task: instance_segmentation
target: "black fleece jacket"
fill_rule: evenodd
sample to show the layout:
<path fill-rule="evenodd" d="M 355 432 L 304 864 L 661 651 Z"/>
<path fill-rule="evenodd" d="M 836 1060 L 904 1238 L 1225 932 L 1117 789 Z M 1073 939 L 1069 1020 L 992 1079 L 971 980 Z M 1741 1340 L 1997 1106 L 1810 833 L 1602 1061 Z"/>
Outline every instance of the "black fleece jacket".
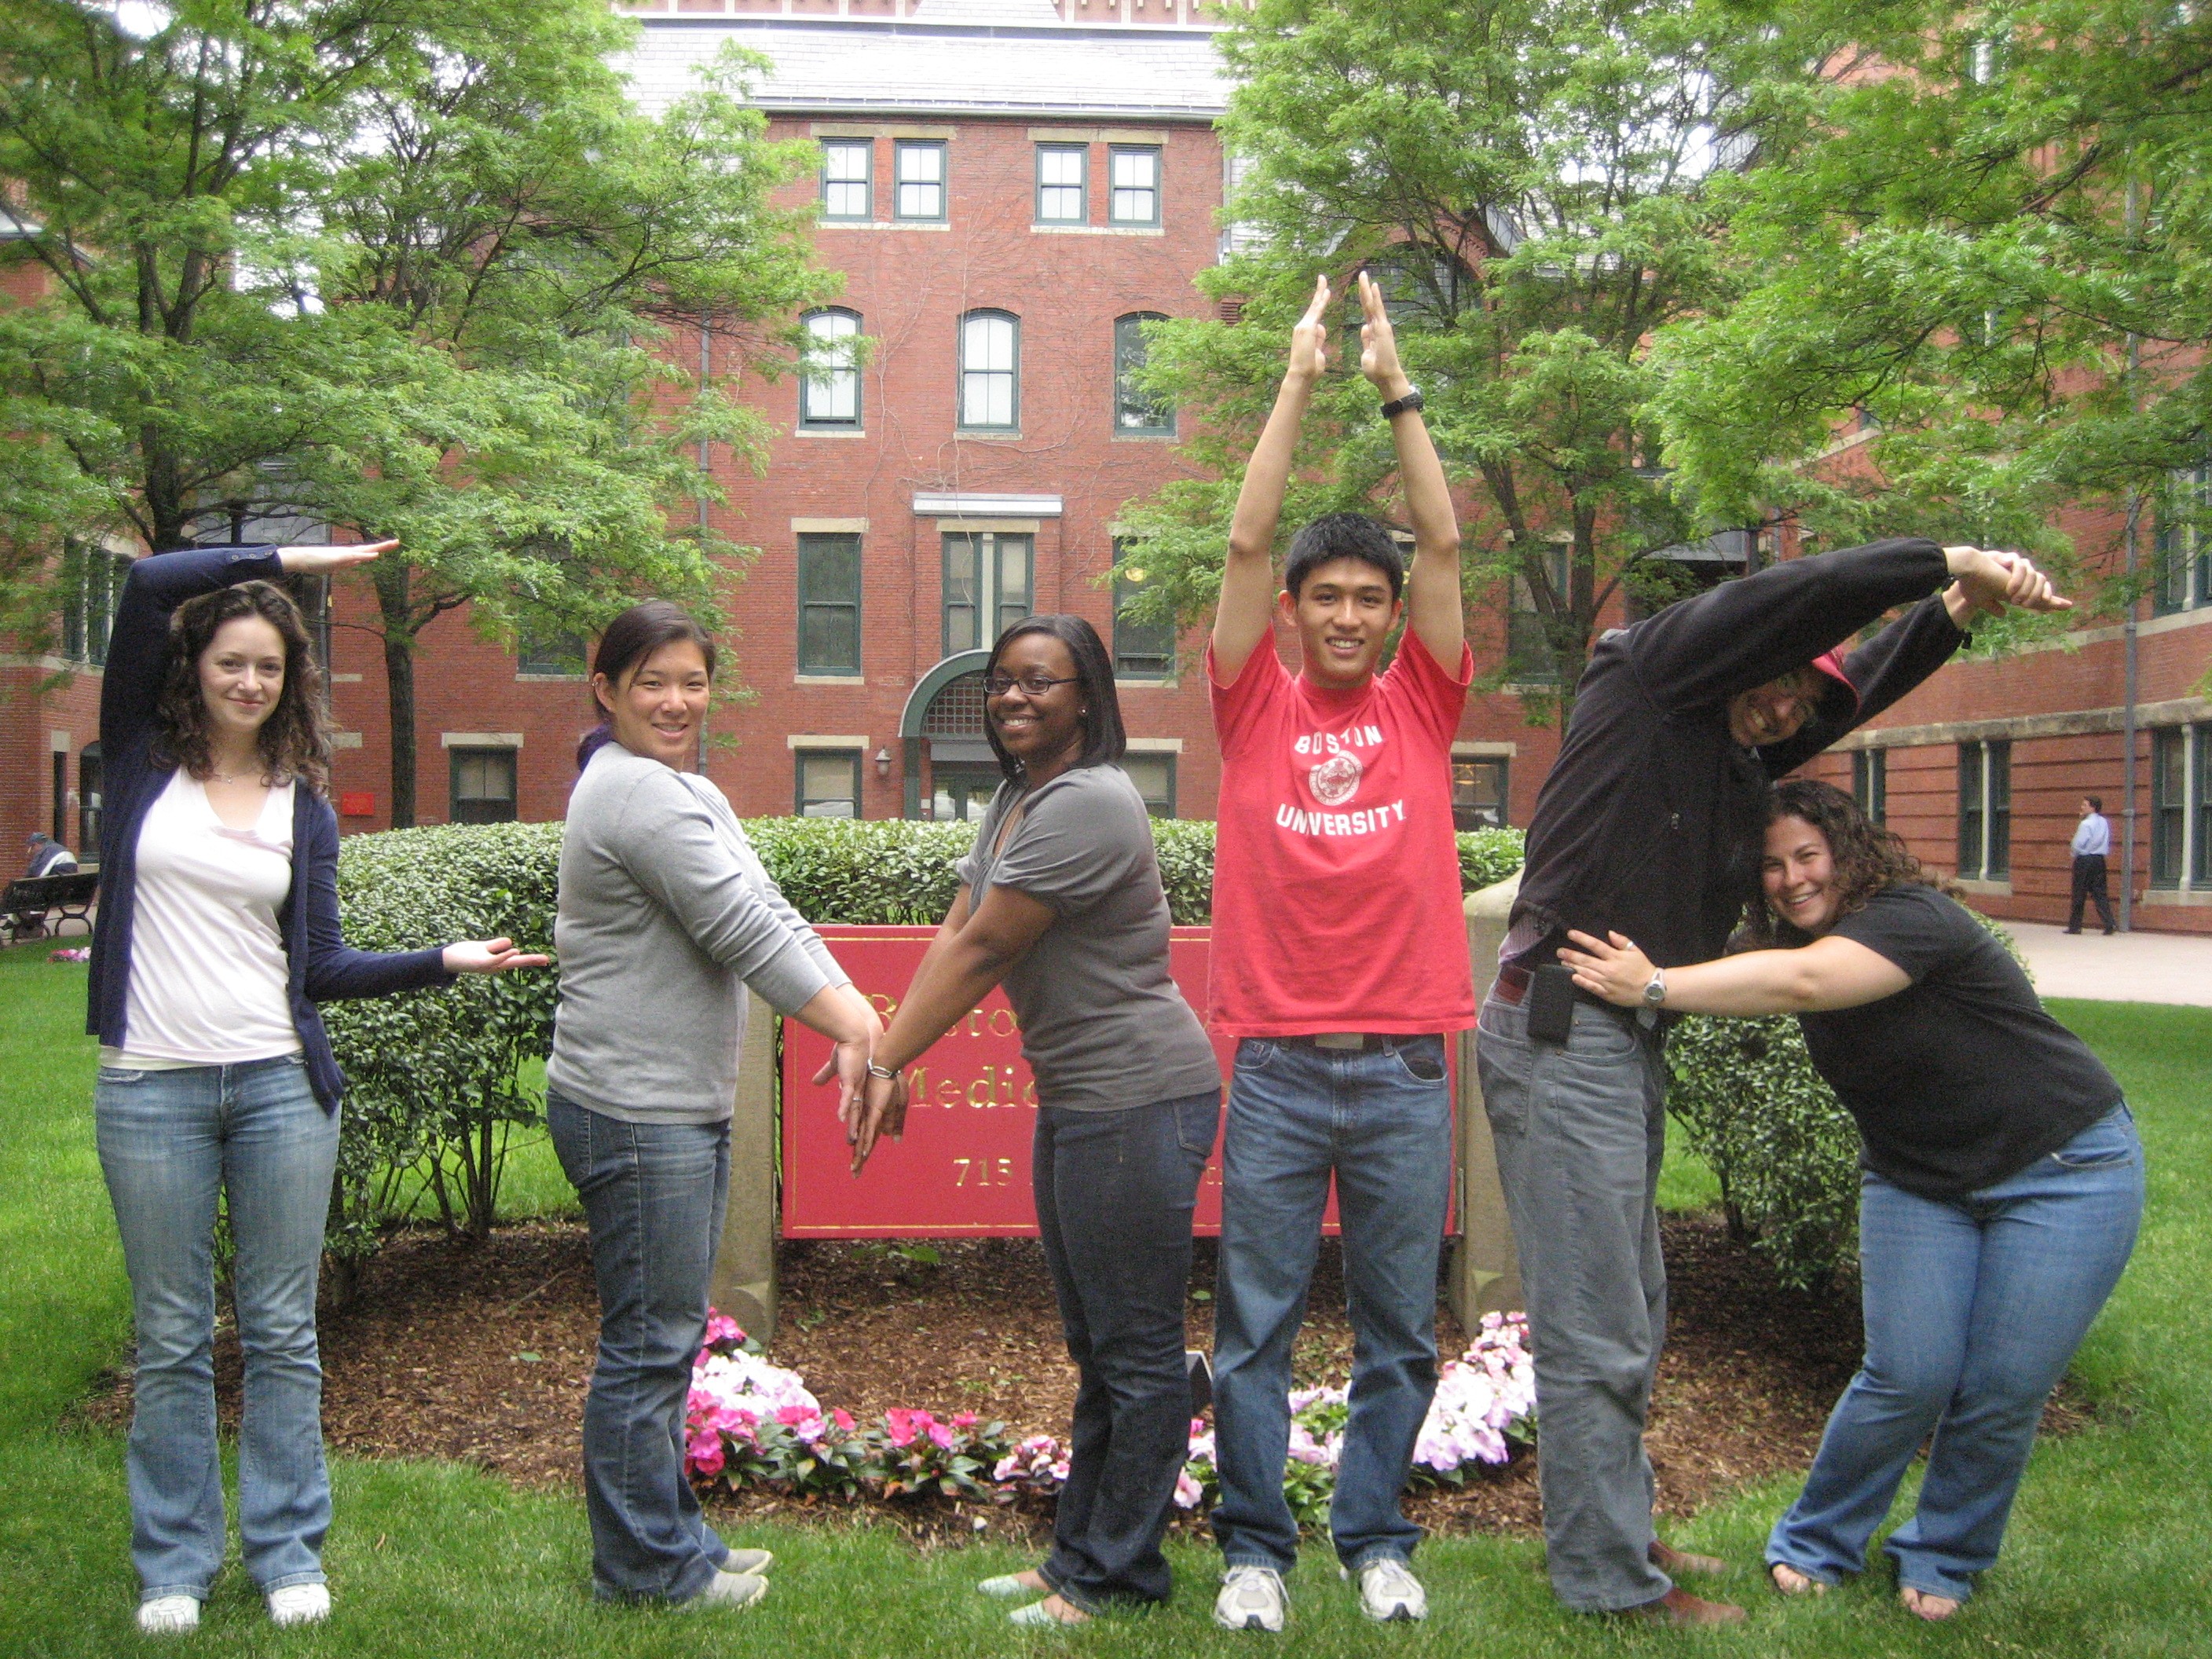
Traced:
<path fill-rule="evenodd" d="M 1541 943 L 1516 951 L 1522 966 L 1550 959 L 1568 927 L 1626 934 L 1660 967 L 1703 961 L 1720 954 L 1746 903 L 1756 902 L 1765 797 L 1771 783 L 1918 685 L 1966 639 L 1935 593 L 1949 580 L 1943 550 L 1931 541 L 1891 540 L 1784 562 L 1717 587 L 1601 639 L 1579 683 L 1568 732 L 1538 799 L 1512 921 L 1518 939 L 1540 931 Z M 1790 740 L 1753 750 L 1735 743 L 1729 730 L 1729 700 L 1803 665 L 1897 605 L 1922 601 L 1845 659 L 1858 704 L 1849 714 L 1829 704 Z"/>

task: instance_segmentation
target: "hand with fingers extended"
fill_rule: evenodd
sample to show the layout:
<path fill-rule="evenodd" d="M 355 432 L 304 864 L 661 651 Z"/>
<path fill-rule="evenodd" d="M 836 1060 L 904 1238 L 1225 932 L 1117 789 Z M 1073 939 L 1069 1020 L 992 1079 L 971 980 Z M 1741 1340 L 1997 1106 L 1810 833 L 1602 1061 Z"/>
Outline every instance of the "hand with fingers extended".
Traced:
<path fill-rule="evenodd" d="M 1380 287 L 1364 270 L 1358 276 L 1358 291 L 1364 314 L 1361 333 L 1362 348 L 1359 362 L 1360 372 L 1389 401 L 1404 397 L 1413 387 L 1399 361 L 1393 325 Z"/>
<path fill-rule="evenodd" d="M 345 545 L 302 545 L 281 547 L 276 550 L 282 568 L 289 574 L 326 575 L 372 561 L 400 545 L 398 538 L 389 538 L 372 544 Z"/>
<path fill-rule="evenodd" d="M 2008 605 L 2038 612 L 2057 612 L 2072 609 L 2072 602 L 2057 593 L 2051 580 L 2024 555 L 2008 551 L 1988 550 L 1971 546 L 1953 546 L 1943 550 L 1954 580 L 1945 599 L 1955 622 L 1963 627 L 1976 611 L 2002 617 Z"/>
<path fill-rule="evenodd" d="M 1317 380 L 1326 368 L 1327 325 L 1323 319 L 1331 297 L 1330 284 L 1326 274 L 1317 277 L 1313 295 L 1304 313 L 1293 330 L 1286 377 L 1310 381 Z"/>
<path fill-rule="evenodd" d="M 520 951 L 511 939 L 503 937 L 489 940 L 456 942 L 443 948 L 443 965 L 448 973 L 491 975 L 519 969 L 547 967 L 550 958 L 547 955 Z"/>
<path fill-rule="evenodd" d="M 894 1140 L 902 1139 L 910 1088 L 903 1073 L 884 1078 L 878 1070 L 869 1073 L 860 1109 L 850 1128 L 853 1175 L 858 1176 L 880 1139 L 887 1137 Z"/>

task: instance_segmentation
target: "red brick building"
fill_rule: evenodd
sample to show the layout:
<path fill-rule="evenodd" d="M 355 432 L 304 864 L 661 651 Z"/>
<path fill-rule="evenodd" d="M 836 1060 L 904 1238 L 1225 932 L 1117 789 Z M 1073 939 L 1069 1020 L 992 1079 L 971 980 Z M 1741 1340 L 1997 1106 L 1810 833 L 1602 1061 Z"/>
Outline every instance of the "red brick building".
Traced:
<path fill-rule="evenodd" d="M 793 196 L 816 203 L 821 257 L 846 277 L 842 295 L 809 321 L 819 343 L 814 374 L 747 388 L 777 431 L 763 477 L 713 453 L 730 497 L 715 526 L 761 552 L 734 586 L 727 663 L 750 696 L 717 711 L 705 768 L 745 814 L 969 816 L 995 776 L 981 738 L 975 647 L 1025 611 L 1067 610 L 1090 617 L 1115 651 L 1137 781 L 1164 814 L 1212 817 L 1218 769 L 1193 646 L 1116 620 L 1117 596 L 1104 582 L 1121 508 L 1178 474 L 1175 416 L 1133 395 L 1121 377 L 1146 316 L 1199 314 L 1193 276 L 1218 257 L 1224 161 L 1214 125 L 1227 93 L 1196 0 L 654 0 L 625 6 L 644 26 L 629 68 L 641 104 L 662 106 L 728 42 L 757 51 L 774 65 L 756 88 L 777 135 L 818 142 L 823 167 Z M 2061 918 L 2075 802 L 2096 792 L 2121 825 L 2121 630 L 2105 625 L 2005 662 L 1954 664 L 1821 768 L 1860 784 L 1932 865 L 1959 870 L 1961 823 L 1973 844 L 1968 884 L 1996 915 Z M 588 702 L 571 641 L 514 656 L 483 641 L 456 612 L 425 630 L 417 666 L 420 821 L 560 817 Z M 2212 708 L 2199 693 L 2212 636 L 2212 571 L 2185 547 L 2141 628 L 2137 926 L 2212 928 Z M 72 567 L 58 651 L 0 659 L 0 836 L 46 829 L 81 847 L 96 794 L 95 696 L 115 556 L 87 556 Z M 381 654 L 361 596 L 339 585 L 329 634 L 342 823 L 350 830 L 389 823 L 390 755 Z M 1457 745 L 1462 815 L 1525 824 L 1557 743 L 1503 692 L 1471 699 Z M 1505 632 L 1496 612 L 1469 618 L 1480 668 L 1502 659 Z M 2066 525 L 2094 560 L 2117 557 L 2117 526 L 2086 518 Z"/>

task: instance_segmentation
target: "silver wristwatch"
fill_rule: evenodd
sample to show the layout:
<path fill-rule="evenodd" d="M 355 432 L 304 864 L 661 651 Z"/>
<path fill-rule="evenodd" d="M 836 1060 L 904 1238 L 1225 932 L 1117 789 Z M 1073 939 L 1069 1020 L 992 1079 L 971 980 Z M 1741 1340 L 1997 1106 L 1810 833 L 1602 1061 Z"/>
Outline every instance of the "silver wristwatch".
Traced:
<path fill-rule="evenodd" d="M 1654 1009 L 1663 1007 L 1667 994 L 1663 969 L 1655 969 L 1653 975 L 1643 990 L 1642 999 L 1645 1006 Z"/>

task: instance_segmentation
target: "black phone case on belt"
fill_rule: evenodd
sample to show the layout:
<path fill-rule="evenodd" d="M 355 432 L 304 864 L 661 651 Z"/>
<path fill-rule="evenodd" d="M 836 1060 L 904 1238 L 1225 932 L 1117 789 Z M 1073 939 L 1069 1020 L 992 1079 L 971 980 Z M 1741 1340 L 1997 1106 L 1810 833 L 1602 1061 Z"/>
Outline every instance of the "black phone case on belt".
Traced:
<path fill-rule="evenodd" d="M 1571 969 L 1554 962 L 1534 969 L 1526 1001 L 1527 1030 L 1530 1040 L 1559 1046 L 1567 1041 L 1571 1029 L 1575 990 Z"/>

